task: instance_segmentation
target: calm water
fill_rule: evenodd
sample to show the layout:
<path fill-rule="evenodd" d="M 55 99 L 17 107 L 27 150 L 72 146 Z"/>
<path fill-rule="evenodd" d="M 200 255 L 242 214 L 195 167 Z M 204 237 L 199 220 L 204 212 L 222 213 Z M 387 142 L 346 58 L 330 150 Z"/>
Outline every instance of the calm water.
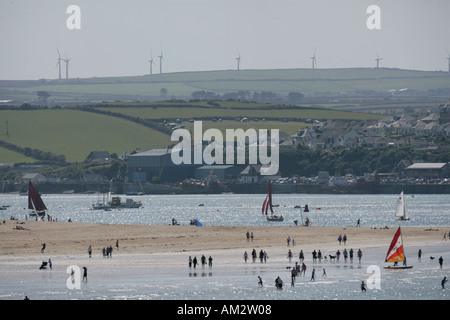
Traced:
<path fill-rule="evenodd" d="M 197 218 L 205 225 L 222 225 L 226 226 L 253 225 L 272 225 L 260 214 L 265 195 L 237 195 L 231 194 L 209 195 L 149 195 L 128 197 L 142 202 L 143 207 L 136 209 L 115 209 L 111 211 L 91 210 L 91 204 L 103 200 L 103 195 L 42 195 L 48 209 L 48 213 L 60 221 L 66 221 L 70 219 L 75 222 L 103 223 L 112 224 L 137 224 L 158 225 L 169 224 L 173 217 L 181 224 L 189 224 L 189 219 Z M 320 226 L 354 226 L 359 218 L 362 226 L 395 226 L 399 224 L 394 215 L 398 195 L 333 195 L 275 194 L 272 201 L 280 206 L 274 209 L 276 214 L 282 214 L 286 219 L 282 222 L 276 222 L 275 225 L 293 225 L 294 220 L 309 217 L 313 225 Z M 413 226 L 450 226 L 450 195 L 406 195 L 406 203 L 411 220 L 402 222 L 402 225 Z M 10 205 L 9 209 L 0 211 L 0 219 L 8 219 L 11 215 L 22 220 L 28 212 L 26 196 L 2 194 L 0 198 L 0 205 Z M 306 203 L 309 207 L 311 212 L 300 215 L 300 209 L 294 209 L 296 205 L 304 206 Z M 128 196 L 122 196 L 123 201 Z"/>

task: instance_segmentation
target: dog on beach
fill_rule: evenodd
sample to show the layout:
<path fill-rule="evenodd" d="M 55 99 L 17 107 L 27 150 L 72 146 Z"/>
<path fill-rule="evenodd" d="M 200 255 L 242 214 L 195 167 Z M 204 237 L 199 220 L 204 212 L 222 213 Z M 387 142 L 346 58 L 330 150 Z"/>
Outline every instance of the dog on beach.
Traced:
<path fill-rule="evenodd" d="M 335 260 L 336 256 L 329 255 L 330 259 L 330 261 L 333 260 Z"/>

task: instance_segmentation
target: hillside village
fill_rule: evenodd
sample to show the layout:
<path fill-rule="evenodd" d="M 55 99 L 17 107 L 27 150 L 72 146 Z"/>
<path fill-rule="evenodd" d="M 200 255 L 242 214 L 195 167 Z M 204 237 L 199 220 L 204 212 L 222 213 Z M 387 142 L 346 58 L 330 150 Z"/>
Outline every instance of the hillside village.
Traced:
<path fill-rule="evenodd" d="M 310 128 L 302 129 L 295 134 L 291 136 L 291 140 L 285 140 L 281 145 L 288 146 L 303 145 L 313 149 L 329 149 L 341 146 L 346 148 L 365 147 L 369 148 L 400 147 L 410 146 L 415 150 L 430 150 L 445 147 L 435 142 L 433 138 L 442 137 L 450 137 L 450 100 L 445 105 L 440 106 L 440 113 L 423 114 L 413 115 L 404 114 L 399 117 L 392 116 L 378 121 L 345 121 L 334 120 L 325 122 L 315 121 Z"/>

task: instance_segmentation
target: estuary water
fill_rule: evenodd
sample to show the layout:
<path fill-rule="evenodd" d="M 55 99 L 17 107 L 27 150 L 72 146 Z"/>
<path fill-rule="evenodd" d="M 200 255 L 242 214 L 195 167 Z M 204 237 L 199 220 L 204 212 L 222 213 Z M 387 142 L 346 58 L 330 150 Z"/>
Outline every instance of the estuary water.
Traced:
<path fill-rule="evenodd" d="M 189 224 L 190 219 L 199 219 L 203 225 L 230 226 L 258 226 L 270 225 L 274 222 L 267 222 L 261 211 L 265 195 L 259 194 L 175 195 L 166 195 L 120 196 L 123 202 L 127 198 L 142 202 L 142 207 L 135 209 L 92 210 L 92 204 L 103 201 L 103 195 L 57 194 L 44 194 L 42 197 L 48 209 L 48 214 L 59 221 L 67 221 L 92 223 L 162 225 L 171 223 L 173 217 L 181 224 Z M 293 225 L 293 221 L 309 218 L 314 226 L 353 226 L 360 219 L 361 226 L 399 226 L 395 216 L 395 211 L 399 195 L 325 195 L 303 194 L 273 194 L 274 212 L 284 216 L 284 222 L 276 222 L 276 225 Z M 450 226 L 450 195 L 422 195 L 405 195 L 407 209 L 411 220 L 402 222 L 404 226 Z M 8 219 L 12 216 L 22 221 L 29 212 L 27 205 L 27 197 L 15 194 L 1 194 L 0 199 L 0 206 L 7 205 L 7 210 L 0 210 L 0 219 Z M 308 213 L 295 206 L 304 207 L 306 204 L 310 208 Z"/>

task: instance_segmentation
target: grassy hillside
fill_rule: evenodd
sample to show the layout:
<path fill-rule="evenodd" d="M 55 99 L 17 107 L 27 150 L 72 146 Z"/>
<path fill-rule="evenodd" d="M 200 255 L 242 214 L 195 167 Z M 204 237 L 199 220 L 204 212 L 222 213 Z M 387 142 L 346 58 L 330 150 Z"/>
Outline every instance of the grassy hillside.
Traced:
<path fill-rule="evenodd" d="M 78 103 L 121 100 L 122 101 L 153 101 L 161 99 L 160 89 L 167 89 L 167 98 L 190 99 L 193 92 L 203 90 L 221 94 L 230 92 L 245 91 L 254 92 L 269 91 L 284 96 L 293 91 L 300 92 L 307 98 L 312 98 L 324 96 L 337 96 L 343 98 L 360 94 L 363 91 L 375 92 L 381 95 L 387 95 L 389 90 L 408 88 L 410 92 L 404 94 L 443 96 L 442 94 L 430 93 L 429 90 L 440 89 L 450 90 L 450 78 L 446 72 L 405 70 L 397 69 L 381 68 L 377 70 L 373 68 L 351 68 L 347 69 L 316 69 L 313 77 L 312 69 L 241 70 L 238 77 L 236 71 L 182 72 L 159 75 L 155 73 L 152 78 L 148 75 L 128 77 L 95 78 L 60 80 L 16 81 L 0 81 L 0 99 L 13 99 L 19 101 L 36 102 L 36 95 L 38 91 L 48 91 L 51 95 L 49 101 L 54 104 Z"/>
<path fill-rule="evenodd" d="M 58 155 L 65 155 L 68 162 L 84 161 L 91 151 L 101 151 L 105 150 L 110 152 L 120 154 L 126 151 L 130 152 L 136 148 L 144 149 L 167 146 L 169 142 L 168 136 L 157 131 L 122 119 L 75 110 L 59 109 L 47 110 L 0 110 L 0 119 L 6 119 L 8 123 L 9 138 L 2 135 L 1 139 L 15 145 L 48 151 Z M 0 152 L 0 162 L 18 162 L 23 161 L 6 152 Z M 6 124 L 2 121 L 0 125 L 0 132 L 4 133 Z"/>
<path fill-rule="evenodd" d="M 296 107 L 281 105 L 216 101 L 212 104 L 205 101 L 199 101 L 198 103 L 176 102 L 154 103 L 114 103 L 94 105 L 84 111 L 79 109 L 0 110 L 0 129 L 0 140 L 24 148 L 36 149 L 56 155 L 64 155 L 68 162 L 83 162 L 91 151 L 106 151 L 119 154 L 137 149 L 164 148 L 170 144 L 170 129 L 164 127 L 163 120 L 170 122 L 179 119 L 188 129 L 192 129 L 191 119 L 203 120 L 203 130 L 210 128 L 217 128 L 221 130 L 240 128 L 244 129 L 253 128 L 277 129 L 291 135 L 301 128 L 308 126 L 307 119 L 352 119 L 356 120 L 379 119 L 381 115 L 374 115 L 316 108 Z M 1 148 L 0 153 L 0 162 L 33 162 L 33 160 L 19 153 Z M 140 124 L 150 118 L 152 128 Z M 248 122 L 240 122 L 241 117 L 248 117 Z M 6 120 L 8 124 L 8 136 L 6 136 Z M 87 112 L 86 110 L 99 112 Z"/>

